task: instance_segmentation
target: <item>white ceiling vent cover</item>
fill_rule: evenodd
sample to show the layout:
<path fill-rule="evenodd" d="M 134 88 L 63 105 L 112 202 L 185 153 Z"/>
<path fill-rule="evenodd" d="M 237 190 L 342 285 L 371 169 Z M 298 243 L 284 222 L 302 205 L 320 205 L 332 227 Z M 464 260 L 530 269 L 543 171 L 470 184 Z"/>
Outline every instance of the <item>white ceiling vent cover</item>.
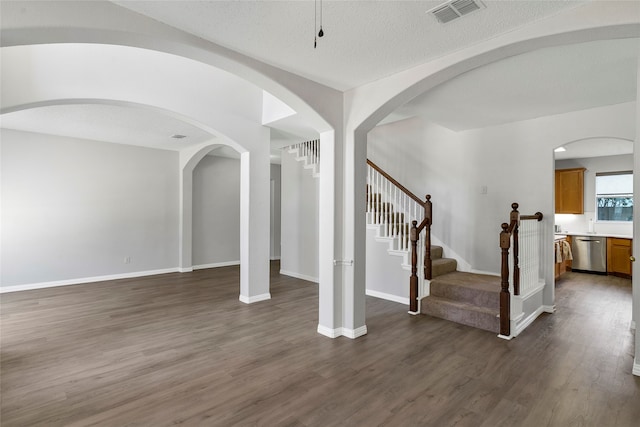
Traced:
<path fill-rule="evenodd" d="M 481 9 L 486 6 L 478 0 L 453 0 L 432 9 L 427 12 L 431 14 L 441 23 L 447 23 L 470 13 Z"/>

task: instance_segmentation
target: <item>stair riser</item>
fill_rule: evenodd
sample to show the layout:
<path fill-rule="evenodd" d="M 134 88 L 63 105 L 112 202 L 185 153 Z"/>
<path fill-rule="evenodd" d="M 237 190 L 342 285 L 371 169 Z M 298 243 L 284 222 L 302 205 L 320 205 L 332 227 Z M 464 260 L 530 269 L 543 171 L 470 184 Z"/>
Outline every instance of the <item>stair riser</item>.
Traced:
<path fill-rule="evenodd" d="M 434 278 L 457 270 L 457 261 L 453 259 L 441 258 L 435 260 L 432 255 L 432 277 Z"/>
<path fill-rule="evenodd" d="M 479 289 L 475 289 L 443 283 L 433 282 L 430 287 L 430 295 L 461 302 L 465 302 L 476 306 L 499 310 L 499 293 L 485 291 Z"/>
<path fill-rule="evenodd" d="M 456 306 L 449 305 L 440 301 L 435 301 L 425 298 L 422 303 L 422 313 L 443 319 L 496 333 L 498 333 L 500 324 L 499 319 L 496 315 L 467 310 Z"/>
<path fill-rule="evenodd" d="M 432 244 L 431 249 L 431 259 L 434 260 L 442 258 L 443 254 L 443 248 L 439 246 L 433 246 Z"/>

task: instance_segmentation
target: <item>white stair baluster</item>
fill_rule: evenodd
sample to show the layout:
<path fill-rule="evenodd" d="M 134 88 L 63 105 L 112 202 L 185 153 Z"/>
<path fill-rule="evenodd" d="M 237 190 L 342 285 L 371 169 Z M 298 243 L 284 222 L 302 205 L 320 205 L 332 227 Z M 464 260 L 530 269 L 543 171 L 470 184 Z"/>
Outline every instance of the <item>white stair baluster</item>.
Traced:
<path fill-rule="evenodd" d="M 392 216 L 390 220 L 390 235 L 393 239 L 394 238 L 396 234 L 395 225 L 395 216 L 397 212 L 397 208 L 396 210 L 397 205 L 395 201 L 396 193 L 396 187 L 392 186 L 390 190 L 391 190 L 392 194 L 391 201 L 392 199 L 392 205 L 391 205 L 393 209 Z"/>
<path fill-rule="evenodd" d="M 367 172 L 367 212 L 368 216 L 370 215 L 371 211 L 371 199 L 372 195 L 371 180 L 371 169 L 372 168 L 368 167 Z"/>

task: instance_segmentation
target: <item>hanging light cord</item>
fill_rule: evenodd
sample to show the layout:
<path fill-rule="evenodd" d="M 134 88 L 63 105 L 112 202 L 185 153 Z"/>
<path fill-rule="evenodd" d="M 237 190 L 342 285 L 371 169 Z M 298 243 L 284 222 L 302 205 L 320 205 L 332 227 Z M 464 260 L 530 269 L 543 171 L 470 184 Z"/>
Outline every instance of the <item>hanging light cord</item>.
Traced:
<path fill-rule="evenodd" d="M 317 46 L 317 39 L 318 37 L 322 37 L 324 36 L 324 32 L 322 28 L 322 0 L 320 0 L 320 27 L 316 37 L 315 29 L 317 28 L 317 1 L 319 0 L 315 0 L 314 3 L 314 50 Z"/>
<path fill-rule="evenodd" d="M 323 16 L 323 0 L 320 0 L 320 29 L 318 35 L 318 37 L 323 37 L 324 33 L 322 28 Z"/>

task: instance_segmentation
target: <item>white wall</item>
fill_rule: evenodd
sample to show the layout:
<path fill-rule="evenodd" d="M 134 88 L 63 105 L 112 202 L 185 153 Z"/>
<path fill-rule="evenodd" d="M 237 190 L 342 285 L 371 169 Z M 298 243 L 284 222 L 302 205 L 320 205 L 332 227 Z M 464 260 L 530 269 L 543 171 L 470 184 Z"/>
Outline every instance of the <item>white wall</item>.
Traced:
<path fill-rule="evenodd" d="M 633 278 L 632 281 L 632 296 L 633 300 L 632 311 L 632 327 L 635 327 L 635 344 L 633 374 L 640 377 L 640 285 L 639 277 L 638 262 L 634 262 L 632 269 Z M 640 143 L 640 112 L 639 103 L 636 102 L 635 115 L 636 131 L 635 135 L 634 156 L 634 169 L 636 172 L 640 171 L 640 150 L 637 148 Z M 634 230 L 633 253 L 640 254 L 640 238 L 637 237 L 640 235 L 640 210 L 634 210 Z M 634 173 L 634 200 L 640 200 L 640 173 Z M 637 74 L 636 100 L 640 100 L 640 71 Z M 640 55 L 638 58 L 638 71 L 640 68 Z"/>
<path fill-rule="evenodd" d="M 548 283 L 553 283 L 552 263 L 553 213 L 554 148 L 572 141 L 592 137 L 615 137 L 635 139 L 635 102 L 545 117 L 498 126 L 455 133 L 428 123 L 417 124 L 415 119 L 394 123 L 375 129 L 369 133 L 368 146 L 369 157 L 375 162 L 385 166 L 392 175 L 406 176 L 406 187 L 415 192 L 425 191 L 433 195 L 434 219 L 433 235 L 469 263 L 472 269 L 496 273 L 500 271 L 500 256 L 498 241 L 501 223 L 508 220 L 511 202 L 519 202 L 521 214 L 532 214 L 539 210 L 546 216 L 545 227 L 547 231 L 545 278 Z M 551 304 L 552 295 L 546 295 L 545 304 Z M 402 156 L 412 152 L 414 158 Z M 486 186 L 486 195 L 480 191 Z"/>
<path fill-rule="evenodd" d="M 3 129 L 1 133 L 2 220 L 1 255 L 1 286 L 5 287 L 127 273 L 175 268 L 178 263 L 178 156 L 176 152 L 21 132 Z M 130 263 L 124 263 L 125 257 L 130 257 Z"/>
<path fill-rule="evenodd" d="M 240 262 L 240 160 L 230 158 L 208 155 L 199 162 L 193 173 L 193 233 L 192 248 L 193 263 L 195 268 Z"/>
<path fill-rule="evenodd" d="M 499 268 L 498 234 L 500 223 L 507 221 L 511 202 L 519 202 L 521 213 L 530 214 L 539 211 L 546 215 L 545 227 L 547 232 L 548 263 L 552 262 L 552 246 L 554 215 L 554 148 L 572 141 L 593 137 L 616 137 L 633 139 L 635 134 L 635 102 L 545 117 L 483 129 L 461 132 L 462 141 L 468 149 L 469 164 L 473 170 L 468 197 L 472 199 L 475 222 L 469 232 L 478 243 L 487 242 L 486 250 L 478 249 L 470 261 L 477 269 L 498 272 Z M 553 283 L 552 269 L 547 265 L 546 283 Z M 481 195 L 478 186 L 487 185 L 488 194 Z"/>
<path fill-rule="evenodd" d="M 422 199 L 427 194 L 432 195 L 434 224 L 432 230 L 432 234 L 435 244 L 442 244 L 445 248 L 445 256 L 457 259 L 463 269 L 468 264 L 466 260 L 471 259 L 475 246 L 466 237 L 466 227 L 473 219 L 469 217 L 468 212 L 471 207 L 468 195 L 471 180 L 472 167 L 468 164 L 474 160 L 469 156 L 457 133 L 438 125 L 415 117 L 374 128 L 368 135 L 367 156 L 375 163 L 415 194 Z M 368 283 L 373 272 L 367 269 Z M 454 241 L 458 243 L 455 247 L 450 247 Z"/>
<path fill-rule="evenodd" d="M 555 169 L 563 169 L 584 167 L 586 170 L 584 176 L 584 215 L 555 214 L 555 223 L 561 226 L 563 231 L 567 231 L 570 233 L 584 233 L 588 231 L 588 225 L 590 219 L 594 221 L 594 231 L 601 233 L 606 233 L 631 236 L 633 233 L 633 222 L 624 223 L 618 222 L 595 222 L 595 179 L 596 173 L 605 172 L 632 171 L 634 168 L 632 154 L 625 155 L 559 160 L 555 160 Z"/>
<path fill-rule="evenodd" d="M 295 156 L 283 149 L 281 169 L 282 190 L 281 231 L 281 273 L 318 282 L 319 226 L 319 179 L 313 177 L 311 170 L 303 168 L 303 162 L 296 161 Z"/>
<path fill-rule="evenodd" d="M 402 269 L 403 257 L 390 255 L 388 251 L 389 243 L 385 241 L 380 241 L 376 240 L 376 230 L 372 228 L 367 228 L 366 251 L 366 261 L 367 265 L 366 276 L 366 291 L 368 295 L 398 302 L 409 305 L 409 287 L 410 271 Z"/>
<path fill-rule="evenodd" d="M 473 242 L 464 236 L 465 228 L 458 226 L 470 220 L 465 209 L 470 209 L 467 199 L 454 196 L 467 193 L 470 169 L 466 164 L 465 150 L 456 133 L 439 125 L 415 117 L 374 128 L 368 135 L 366 156 L 422 200 L 428 194 L 432 195 L 434 224 L 432 230 L 432 244 L 444 246 L 444 257 L 455 258 L 458 262 L 459 270 L 466 271 L 471 269 L 466 259 L 471 257 L 474 249 Z M 409 272 L 401 268 L 402 261 L 399 257 L 387 255 L 385 245 L 375 240 L 375 233 L 369 229 L 367 233 L 366 276 L 367 292 L 373 295 L 388 294 L 395 300 L 408 300 L 408 284 Z M 460 242 L 455 251 L 450 246 L 452 242 Z"/>

